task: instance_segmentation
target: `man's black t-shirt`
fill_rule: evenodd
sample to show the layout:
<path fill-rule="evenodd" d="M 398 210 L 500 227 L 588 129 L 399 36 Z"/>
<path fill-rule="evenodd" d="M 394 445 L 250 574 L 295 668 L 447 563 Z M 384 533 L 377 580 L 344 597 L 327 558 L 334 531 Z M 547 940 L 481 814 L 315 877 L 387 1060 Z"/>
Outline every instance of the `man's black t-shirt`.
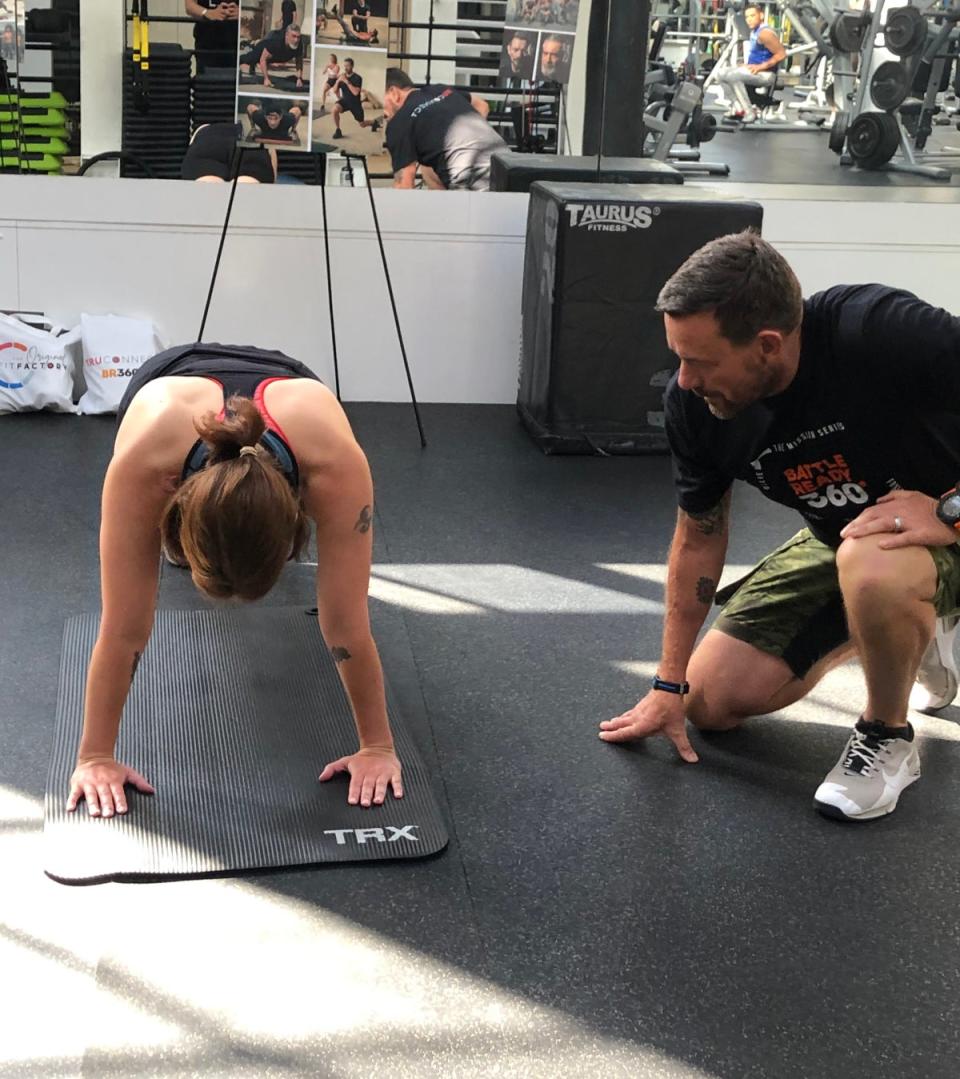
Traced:
<path fill-rule="evenodd" d="M 801 332 L 801 352 L 797 376 L 784 392 L 756 403 L 728 421 L 713 417 L 702 398 L 679 387 L 675 374 L 665 394 L 665 414 L 680 508 L 695 514 L 716 506 L 734 479 L 743 479 L 774 501 L 797 509 L 818 539 L 837 547 L 841 528 L 891 489 L 919 490 L 936 498 L 960 480 L 960 319 L 906 292 L 874 284 L 835 287 L 805 300 Z"/>
<path fill-rule="evenodd" d="M 355 0 L 351 6 L 351 23 L 354 31 L 360 33 L 369 31 L 368 19 L 356 16 L 370 16 L 370 9 L 363 0 Z"/>
<path fill-rule="evenodd" d="M 471 176 L 489 169 L 489 159 L 493 151 L 506 148 L 505 143 L 470 103 L 470 90 L 438 85 L 412 91 L 387 126 L 386 141 L 395 173 L 417 161 L 432 168 L 446 188 L 472 187 Z"/>
<path fill-rule="evenodd" d="M 263 111 L 258 110 L 251 115 L 251 122 L 259 129 L 259 133 L 268 138 L 281 139 L 288 138 L 291 132 L 295 127 L 298 120 L 288 112 L 283 114 L 277 127 L 271 128 Z"/>
<path fill-rule="evenodd" d="M 286 29 L 274 29 L 262 40 L 261 45 L 270 55 L 271 60 L 278 63 L 283 63 L 302 57 L 302 40 L 298 41 L 297 47 L 289 47 L 286 42 Z"/>
<path fill-rule="evenodd" d="M 358 90 L 362 89 L 363 81 L 359 73 L 355 71 L 348 75 L 344 71 L 343 75 L 344 81 L 348 82 Z M 351 98 L 359 98 L 359 94 L 352 93 L 348 88 L 341 84 L 337 88 L 338 94 L 341 98 L 349 102 Z"/>
<path fill-rule="evenodd" d="M 194 24 L 194 38 L 197 51 L 205 53 L 236 53 L 238 46 L 238 20 L 212 20 L 204 16 Z M 214 11 L 223 0 L 196 0 L 199 5 Z"/>

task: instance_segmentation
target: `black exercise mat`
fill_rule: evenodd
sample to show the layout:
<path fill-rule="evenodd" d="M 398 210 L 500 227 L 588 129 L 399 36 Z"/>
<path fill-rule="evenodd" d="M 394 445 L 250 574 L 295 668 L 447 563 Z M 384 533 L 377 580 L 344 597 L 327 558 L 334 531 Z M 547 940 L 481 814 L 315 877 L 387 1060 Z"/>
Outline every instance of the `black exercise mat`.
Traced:
<path fill-rule="evenodd" d="M 118 758 L 148 776 L 158 793 L 146 797 L 128 787 L 129 813 L 109 819 L 90 818 L 83 802 L 73 815 L 64 809 L 81 726 L 86 669 L 96 637 L 99 616 L 85 615 L 66 621 L 54 745 L 45 798 L 44 867 L 50 877 L 68 883 L 156 879 L 335 862 L 420 858 L 446 847 L 447 834 L 423 764 L 388 695 L 391 722 L 404 774 L 405 798 L 367 809 L 346 804 L 347 781 L 339 777 L 321 785 L 316 778 L 327 763 L 356 749 L 356 735 L 348 701 L 316 623 L 302 608 L 259 607 L 202 611 L 158 611 L 153 635 L 135 677 L 117 747 Z"/>

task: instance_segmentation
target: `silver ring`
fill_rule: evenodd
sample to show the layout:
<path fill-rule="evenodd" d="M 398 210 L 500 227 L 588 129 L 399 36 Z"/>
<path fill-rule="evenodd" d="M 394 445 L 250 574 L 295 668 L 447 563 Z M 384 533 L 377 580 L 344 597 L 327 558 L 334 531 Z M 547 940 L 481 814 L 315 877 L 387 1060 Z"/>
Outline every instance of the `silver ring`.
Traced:
<path fill-rule="evenodd" d="M 894 516 L 894 533 L 901 533 L 903 530 L 903 524 L 901 516 Z"/>

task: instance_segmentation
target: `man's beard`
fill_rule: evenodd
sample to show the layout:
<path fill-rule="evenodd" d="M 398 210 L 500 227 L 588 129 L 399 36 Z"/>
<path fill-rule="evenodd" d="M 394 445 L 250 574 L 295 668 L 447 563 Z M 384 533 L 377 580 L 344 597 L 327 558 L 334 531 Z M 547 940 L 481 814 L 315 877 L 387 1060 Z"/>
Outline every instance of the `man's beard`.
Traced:
<path fill-rule="evenodd" d="M 728 420 L 733 418 L 756 402 L 772 395 L 777 391 L 780 377 L 779 372 L 769 367 L 757 367 L 755 383 L 746 401 L 734 402 L 722 397 L 722 404 L 716 405 L 706 397 L 703 398 L 711 414 L 716 418 L 723 420 Z"/>

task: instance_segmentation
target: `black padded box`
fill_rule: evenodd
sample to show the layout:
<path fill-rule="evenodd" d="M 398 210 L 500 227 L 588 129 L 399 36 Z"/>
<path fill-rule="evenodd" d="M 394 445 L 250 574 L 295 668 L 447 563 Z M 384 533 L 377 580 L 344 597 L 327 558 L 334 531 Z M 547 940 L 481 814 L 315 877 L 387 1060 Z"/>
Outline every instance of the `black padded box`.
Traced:
<path fill-rule="evenodd" d="M 653 310 L 660 288 L 690 254 L 715 237 L 762 225 L 762 207 L 757 203 L 727 198 L 704 189 L 627 185 L 536 183 L 530 189 L 522 302 L 522 332 L 518 410 L 525 426 L 545 453 L 627 454 L 667 452 L 661 397 L 678 363 L 665 344 L 662 317 Z"/>
<path fill-rule="evenodd" d="M 597 173 L 597 157 L 592 157 L 521 153 L 510 151 L 497 151 L 491 157 L 491 191 L 528 192 L 535 181 L 564 182 L 587 182 L 649 184 L 682 184 L 685 178 L 675 167 L 652 159 L 627 157 L 601 157 L 599 179 Z"/>

